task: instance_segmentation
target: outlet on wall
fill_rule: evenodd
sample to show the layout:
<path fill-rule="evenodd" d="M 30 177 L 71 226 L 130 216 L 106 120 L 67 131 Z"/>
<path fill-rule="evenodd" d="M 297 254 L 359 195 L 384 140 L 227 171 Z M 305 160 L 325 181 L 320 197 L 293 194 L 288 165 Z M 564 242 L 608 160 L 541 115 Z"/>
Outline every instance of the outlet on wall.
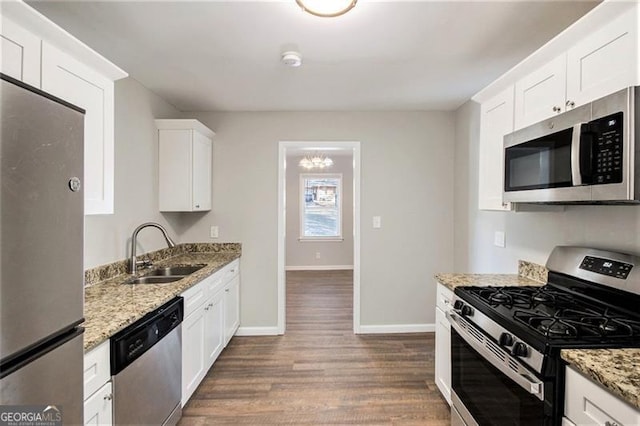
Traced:
<path fill-rule="evenodd" d="M 316 252 L 315 257 L 316 259 L 320 259 L 321 258 L 321 254 L 320 252 Z"/>
<path fill-rule="evenodd" d="M 219 230 L 218 226 L 211 226 L 210 229 L 210 238 L 214 239 L 219 237 Z"/>
<path fill-rule="evenodd" d="M 505 233 L 501 231 L 495 231 L 494 236 L 494 244 L 495 246 L 504 248 L 506 244 L 505 243 Z"/>

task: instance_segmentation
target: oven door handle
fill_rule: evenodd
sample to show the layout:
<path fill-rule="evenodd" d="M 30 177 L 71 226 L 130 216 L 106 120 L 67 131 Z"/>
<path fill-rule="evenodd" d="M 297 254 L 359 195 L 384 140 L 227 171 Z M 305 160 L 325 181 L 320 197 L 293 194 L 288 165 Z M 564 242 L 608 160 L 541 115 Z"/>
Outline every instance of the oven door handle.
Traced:
<path fill-rule="evenodd" d="M 544 400 L 544 389 L 543 382 L 538 379 L 534 376 L 515 358 L 488 338 L 479 330 L 463 318 L 455 311 L 450 310 L 446 314 L 447 319 L 458 334 L 475 350 L 485 359 L 513 381 L 519 385 L 526 391 L 541 400 Z"/>

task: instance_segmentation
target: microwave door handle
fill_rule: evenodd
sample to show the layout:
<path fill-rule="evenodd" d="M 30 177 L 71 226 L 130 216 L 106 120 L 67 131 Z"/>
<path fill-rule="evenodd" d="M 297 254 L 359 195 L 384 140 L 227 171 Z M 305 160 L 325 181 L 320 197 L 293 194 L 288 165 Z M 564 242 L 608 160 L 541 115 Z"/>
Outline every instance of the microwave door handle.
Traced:
<path fill-rule="evenodd" d="M 582 184 L 581 162 L 580 161 L 581 156 L 580 153 L 581 131 L 582 127 L 582 122 L 573 126 L 572 138 L 571 143 L 571 162 L 572 184 L 574 186 L 581 186 Z"/>
<path fill-rule="evenodd" d="M 477 352 L 487 361 L 529 393 L 541 400 L 544 400 L 544 389 L 543 382 L 534 377 L 518 360 L 498 346 L 489 341 L 482 332 L 478 330 L 472 325 L 465 320 L 455 311 L 450 310 L 445 314 L 449 322 L 456 332 Z M 467 330 L 470 328 L 474 329 L 474 333 Z M 497 356 L 496 352 L 502 353 L 502 356 Z M 485 345 L 492 345 L 491 350 Z M 481 341 L 479 336 L 483 336 Z"/>

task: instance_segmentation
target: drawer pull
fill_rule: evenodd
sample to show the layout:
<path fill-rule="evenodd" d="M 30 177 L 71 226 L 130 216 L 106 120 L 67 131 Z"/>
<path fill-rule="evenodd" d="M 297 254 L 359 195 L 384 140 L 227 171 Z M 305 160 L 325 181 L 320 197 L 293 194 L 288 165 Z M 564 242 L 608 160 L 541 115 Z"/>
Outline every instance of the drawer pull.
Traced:
<path fill-rule="evenodd" d="M 606 421 L 605 424 L 605 426 L 621 426 L 616 422 Z"/>

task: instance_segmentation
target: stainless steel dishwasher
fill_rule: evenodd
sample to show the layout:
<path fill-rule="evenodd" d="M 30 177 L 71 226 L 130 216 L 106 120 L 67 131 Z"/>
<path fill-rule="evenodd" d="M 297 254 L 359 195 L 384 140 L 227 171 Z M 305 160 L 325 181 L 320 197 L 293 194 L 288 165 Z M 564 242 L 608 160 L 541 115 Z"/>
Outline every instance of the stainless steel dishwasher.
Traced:
<path fill-rule="evenodd" d="M 114 425 L 175 425 L 181 417 L 181 323 L 183 319 L 183 299 L 179 297 L 149 313 L 111 338 L 111 371 L 114 389 Z"/>

